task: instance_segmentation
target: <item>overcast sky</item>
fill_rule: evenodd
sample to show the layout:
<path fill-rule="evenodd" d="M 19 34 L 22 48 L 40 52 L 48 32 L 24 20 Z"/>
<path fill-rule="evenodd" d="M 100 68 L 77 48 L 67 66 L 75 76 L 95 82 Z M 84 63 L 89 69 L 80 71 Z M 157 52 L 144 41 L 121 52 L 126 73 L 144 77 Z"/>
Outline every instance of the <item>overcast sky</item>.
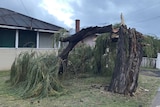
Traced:
<path fill-rule="evenodd" d="M 81 28 L 92 26 L 106 26 L 104 25 L 119 23 L 120 21 L 120 15 L 122 12 L 126 23 L 128 27 L 135 28 L 139 31 L 143 33 L 143 34 L 156 35 L 160 38 L 160 0 L 0 0 L 0 7 L 10 9 L 17 12 L 36 18 L 53 24 L 58 25 L 67 29 L 74 29 L 75 23 L 74 19 L 80 19 L 81 21 Z"/>

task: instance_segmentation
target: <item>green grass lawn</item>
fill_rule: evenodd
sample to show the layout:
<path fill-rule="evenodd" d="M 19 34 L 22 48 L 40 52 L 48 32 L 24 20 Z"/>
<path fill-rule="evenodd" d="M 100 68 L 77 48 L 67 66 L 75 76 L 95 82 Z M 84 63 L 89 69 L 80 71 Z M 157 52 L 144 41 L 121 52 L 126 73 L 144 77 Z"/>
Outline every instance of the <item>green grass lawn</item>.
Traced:
<path fill-rule="evenodd" d="M 64 88 L 65 87 L 68 92 L 64 95 L 57 97 L 50 97 L 42 99 L 23 99 L 16 94 L 15 93 L 19 90 L 14 90 L 10 87 L 8 83 L 4 82 L 9 79 L 9 72 L 7 71 L 1 71 L 0 74 L 0 107 L 139 107 L 140 104 L 144 107 L 149 107 L 152 100 L 157 90 L 157 89 L 160 85 L 160 78 L 156 77 L 152 77 L 143 75 L 140 75 L 139 80 L 139 86 L 137 92 L 136 92 L 134 97 L 127 96 L 116 94 L 111 93 L 106 91 L 104 91 L 104 86 L 108 85 L 109 81 L 109 79 L 105 77 L 96 76 L 80 76 L 76 78 L 63 81 Z M 143 89 L 146 89 L 150 91 L 146 91 Z"/>

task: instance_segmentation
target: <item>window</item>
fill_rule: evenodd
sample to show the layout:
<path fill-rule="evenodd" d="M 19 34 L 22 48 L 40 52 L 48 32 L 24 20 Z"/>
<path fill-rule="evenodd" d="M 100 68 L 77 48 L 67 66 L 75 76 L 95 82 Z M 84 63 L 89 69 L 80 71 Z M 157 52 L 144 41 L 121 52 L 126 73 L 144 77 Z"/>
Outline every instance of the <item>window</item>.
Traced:
<path fill-rule="evenodd" d="M 16 30 L 13 30 L 0 28 L 0 47 L 14 48 L 15 46 L 15 40 Z"/>
<path fill-rule="evenodd" d="M 19 30 L 19 42 L 18 47 L 23 47 L 36 48 L 36 39 L 37 33 L 33 31 L 21 30 Z"/>
<path fill-rule="evenodd" d="M 39 48 L 53 48 L 53 37 L 52 39 L 53 34 L 51 33 L 41 33 L 43 32 L 39 33 L 40 34 L 39 41 Z"/>

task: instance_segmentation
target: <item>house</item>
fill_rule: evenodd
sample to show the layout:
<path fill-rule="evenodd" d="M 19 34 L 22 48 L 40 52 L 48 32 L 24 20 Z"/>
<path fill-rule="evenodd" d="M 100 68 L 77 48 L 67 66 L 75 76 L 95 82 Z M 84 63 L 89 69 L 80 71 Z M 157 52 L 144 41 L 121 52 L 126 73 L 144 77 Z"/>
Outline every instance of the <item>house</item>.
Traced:
<path fill-rule="evenodd" d="M 60 29 L 64 29 L 63 28 L 37 19 L 18 13 L 4 8 L 0 8 L 0 70 L 6 70 L 10 69 L 11 65 L 13 62 L 15 58 L 20 52 L 33 50 L 42 52 L 51 51 L 51 52 L 56 50 L 53 47 L 53 41 L 52 37 L 56 32 L 57 34 Z"/>
<path fill-rule="evenodd" d="M 82 43 L 88 46 L 93 47 L 95 46 L 97 35 L 98 35 L 100 34 L 95 34 L 95 35 L 84 38 L 80 43 Z M 81 20 L 77 19 L 75 21 L 75 33 L 79 32 L 80 30 L 80 21 Z"/>

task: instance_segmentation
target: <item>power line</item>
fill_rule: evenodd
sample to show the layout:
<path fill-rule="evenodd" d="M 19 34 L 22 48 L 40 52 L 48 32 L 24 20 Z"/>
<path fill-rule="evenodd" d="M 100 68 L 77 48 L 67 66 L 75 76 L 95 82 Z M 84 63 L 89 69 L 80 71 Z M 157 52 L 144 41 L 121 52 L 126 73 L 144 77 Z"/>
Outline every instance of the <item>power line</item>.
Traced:
<path fill-rule="evenodd" d="M 153 9 L 155 7 L 160 6 L 160 2 L 159 1 L 157 2 L 153 5 L 149 5 L 145 7 L 141 8 L 137 10 L 134 11 L 136 12 L 132 12 L 132 15 L 136 15 L 137 13 L 137 15 L 141 13 L 143 13 L 148 10 Z"/>
<path fill-rule="evenodd" d="M 145 22 L 152 21 L 160 18 L 160 14 L 159 16 L 152 17 L 147 19 L 136 21 L 138 22 L 130 23 L 131 24 L 135 24 Z"/>
<path fill-rule="evenodd" d="M 29 13 L 22 0 L 20 0 L 20 2 L 22 5 L 27 15 L 31 15 Z"/>
<path fill-rule="evenodd" d="M 29 13 L 22 0 L 20 0 L 21 3 L 26 13 L 26 14 L 30 16 L 30 14 Z M 32 29 L 33 19 L 32 17 L 30 21 L 31 22 L 30 25 L 30 29 Z"/>

